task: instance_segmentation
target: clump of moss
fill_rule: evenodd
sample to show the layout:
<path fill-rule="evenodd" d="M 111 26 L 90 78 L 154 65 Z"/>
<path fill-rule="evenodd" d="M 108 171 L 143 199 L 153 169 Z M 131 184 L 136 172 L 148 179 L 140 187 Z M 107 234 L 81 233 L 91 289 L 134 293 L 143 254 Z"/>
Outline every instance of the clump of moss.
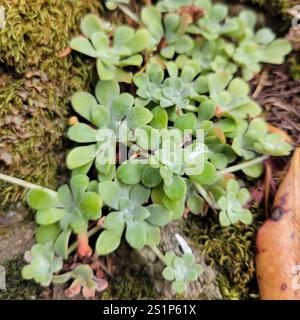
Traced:
<path fill-rule="evenodd" d="M 8 300 L 12 299 L 23 300 L 27 300 L 38 299 L 42 291 L 42 288 L 32 282 L 28 284 L 28 281 L 22 279 L 20 272 L 25 263 L 21 257 L 20 257 L 4 265 L 6 272 L 6 291 L 0 290 L 0 300 Z"/>
<path fill-rule="evenodd" d="M 112 280 L 108 289 L 99 297 L 103 300 L 112 300 L 110 299 L 116 300 L 120 299 L 125 300 L 138 300 L 153 299 L 157 299 L 157 294 L 155 290 L 153 285 L 150 281 L 145 274 L 136 274 L 132 275 L 128 272 L 126 272 Z"/>
<path fill-rule="evenodd" d="M 240 224 L 233 226 L 222 228 L 217 220 L 211 217 L 207 217 L 200 219 L 196 217 L 188 220 L 186 227 L 186 232 L 194 241 L 204 256 L 208 264 L 214 267 L 218 272 L 218 280 L 222 294 L 225 299 L 244 299 L 257 296 L 258 291 L 255 279 L 255 241 L 257 229 L 261 224 L 260 217 L 256 214 L 256 221 L 251 225 L 244 225 Z"/>
<path fill-rule="evenodd" d="M 259 6 L 263 7 L 270 12 L 275 15 L 282 15 L 286 16 L 287 14 L 287 10 L 290 9 L 296 5 L 299 4 L 299 0 L 265 0 L 241 0 L 238 2 L 243 2 L 252 3 Z"/>
<path fill-rule="evenodd" d="M 16 80 L 9 77 L 5 79 L 0 87 L 0 134 L 1 138 L 0 149 L 1 158 L 0 163 L 0 172 L 1 172 L 39 184 L 43 186 L 55 187 L 56 183 L 57 157 L 57 152 L 62 143 L 62 136 L 65 130 L 67 112 L 68 108 L 66 100 L 56 85 L 39 75 L 33 76 L 29 79 L 22 79 Z M 24 190 L 16 186 L 0 183 L 0 194 L 1 200 L 0 209 L 5 207 L 9 202 L 14 203 L 22 199 Z"/>
<path fill-rule="evenodd" d="M 64 56 L 64 52 L 68 45 L 69 41 L 73 34 L 78 33 L 78 28 L 81 18 L 88 12 L 99 13 L 101 6 L 101 2 L 97 0 L 59 0 L 55 1 L 39 0 L 5 0 L 2 4 L 5 8 L 6 23 L 4 28 L 0 31 L 0 61 L 13 68 L 18 72 L 23 73 L 29 70 L 38 69 L 46 73 L 49 78 L 58 82 L 60 86 L 65 85 L 68 90 L 70 86 L 70 80 L 73 85 L 76 80 L 70 78 L 78 76 L 78 67 L 82 71 L 83 66 L 81 61 L 76 60 L 74 65 L 74 56 L 70 55 Z M 82 75 L 81 73 L 81 77 L 88 77 L 88 74 Z"/>

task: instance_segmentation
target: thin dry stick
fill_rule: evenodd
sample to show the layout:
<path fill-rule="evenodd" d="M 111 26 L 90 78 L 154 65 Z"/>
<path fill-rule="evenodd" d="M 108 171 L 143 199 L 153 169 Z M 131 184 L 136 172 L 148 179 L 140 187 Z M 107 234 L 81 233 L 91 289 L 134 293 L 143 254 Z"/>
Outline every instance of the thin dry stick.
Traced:
<path fill-rule="evenodd" d="M 13 177 L 0 173 L 0 180 L 2 180 L 9 183 L 21 186 L 27 189 L 38 189 L 43 190 L 52 194 L 54 195 L 58 194 L 56 192 L 50 189 L 25 181 L 24 180 Z"/>

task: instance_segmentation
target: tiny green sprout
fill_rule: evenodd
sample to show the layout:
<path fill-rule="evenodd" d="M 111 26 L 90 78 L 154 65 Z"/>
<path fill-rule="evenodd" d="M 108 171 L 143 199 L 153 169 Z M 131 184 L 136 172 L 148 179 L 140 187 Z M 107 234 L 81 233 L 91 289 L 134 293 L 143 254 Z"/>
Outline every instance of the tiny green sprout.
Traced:
<path fill-rule="evenodd" d="M 49 242 L 45 244 L 35 244 L 31 249 L 25 253 L 25 259 L 29 264 L 24 267 L 22 271 L 22 277 L 27 280 L 32 279 L 43 286 L 49 286 L 53 279 L 54 274 L 60 271 L 63 265 L 63 261 L 61 257 L 56 256 L 53 242 Z"/>
<path fill-rule="evenodd" d="M 166 265 L 164 269 L 162 274 L 164 278 L 168 281 L 172 282 L 172 290 L 176 293 L 183 293 L 186 289 L 188 284 L 197 280 L 199 276 L 202 271 L 201 265 L 197 264 L 194 255 L 191 253 L 184 253 L 182 257 L 177 257 L 173 252 L 169 251 L 164 255 L 164 261 Z"/>
<path fill-rule="evenodd" d="M 193 48 L 194 44 L 193 40 L 186 32 L 189 21 L 185 16 L 174 13 L 169 13 L 163 19 L 161 14 L 158 9 L 152 6 L 142 8 L 141 14 L 142 20 L 148 29 L 151 36 L 150 45 L 153 49 L 153 47 L 159 50 L 162 57 L 168 59 L 172 59 L 176 53 L 181 54 L 185 53 L 189 51 Z"/>
<path fill-rule="evenodd" d="M 237 154 L 247 160 L 254 158 L 257 153 L 269 155 L 274 156 L 284 156 L 290 154 L 292 147 L 289 143 L 285 142 L 283 138 L 280 134 L 274 133 L 269 133 L 268 130 L 267 123 L 262 119 L 258 118 L 252 120 L 249 125 L 246 131 L 241 135 L 235 138 L 233 141 L 232 147 Z"/>
<path fill-rule="evenodd" d="M 70 44 L 71 48 L 82 53 L 97 59 L 97 68 L 100 80 L 114 80 L 121 82 L 131 83 L 132 79 L 132 73 L 123 70 L 124 67 L 133 66 L 141 66 L 144 57 L 139 53 L 145 49 L 148 45 L 148 40 L 149 36 L 146 29 L 140 29 L 136 31 L 131 27 L 127 26 L 120 26 L 115 29 L 113 33 L 113 40 L 111 46 L 109 36 L 103 26 L 103 22 L 96 16 L 91 14 L 84 17 L 81 23 L 81 30 L 84 36 L 73 38 Z"/>
<path fill-rule="evenodd" d="M 89 184 L 89 178 L 84 175 L 77 175 L 70 179 L 70 188 L 68 185 L 64 185 L 59 188 L 56 196 L 53 196 L 46 191 L 37 189 L 30 190 L 27 196 L 27 203 L 33 208 L 37 210 L 36 215 L 36 222 L 40 225 L 44 226 L 58 223 L 63 230 L 66 230 L 70 227 L 77 235 L 87 230 L 89 220 L 98 220 L 101 216 L 102 201 L 98 193 L 87 191 Z"/>
<path fill-rule="evenodd" d="M 236 223 L 240 221 L 246 224 L 251 224 L 253 220 L 251 212 L 247 209 L 243 207 L 250 199 L 250 194 L 247 189 L 243 188 L 240 189 L 239 183 L 235 180 L 229 180 L 226 189 L 226 195 L 220 197 L 217 203 L 220 208 L 219 219 L 221 226 L 225 227 Z"/>

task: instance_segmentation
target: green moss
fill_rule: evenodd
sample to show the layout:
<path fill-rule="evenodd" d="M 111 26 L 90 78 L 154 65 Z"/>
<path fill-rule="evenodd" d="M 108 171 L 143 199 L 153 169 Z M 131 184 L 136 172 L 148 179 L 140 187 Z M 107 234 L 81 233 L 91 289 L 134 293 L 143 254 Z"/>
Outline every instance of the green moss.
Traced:
<path fill-rule="evenodd" d="M 258 295 L 258 291 L 255 278 L 255 241 L 257 229 L 261 223 L 258 218 L 254 224 L 249 226 L 243 225 L 231 226 L 226 228 L 222 228 L 217 220 L 210 217 L 202 218 L 194 217 L 187 222 L 186 232 L 195 242 L 203 254 L 208 264 L 214 267 L 219 273 L 218 279 L 221 291 L 224 299 L 247 299 Z"/>
<path fill-rule="evenodd" d="M 132 275 L 126 272 L 126 273 L 119 276 L 111 281 L 109 287 L 101 296 L 101 300 L 116 300 L 120 299 L 127 300 L 138 300 L 153 299 L 158 298 L 153 285 L 147 277 L 147 275 L 142 274 L 136 274 Z"/>
<path fill-rule="evenodd" d="M 0 102 L 0 134 L 1 138 L 0 149 L 0 171 L 10 175 L 52 188 L 57 186 L 58 163 L 64 163 L 63 137 L 67 123 L 69 104 L 69 98 L 75 90 L 90 90 L 97 78 L 95 64 L 93 60 L 76 53 L 72 53 L 64 57 L 59 56 L 68 46 L 69 41 L 73 34 L 78 34 L 79 30 L 80 19 L 88 12 L 100 13 L 101 5 L 99 0 L 60 0 L 56 1 L 42 0 L 4 0 L 3 4 L 6 10 L 6 26 L 0 32 L 0 61 L 5 65 L 4 72 L 11 71 L 12 76 L 5 75 L 1 69 Z M 0 181 L 0 213 L 8 206 L 24 199 L 24 190 L 19 187 L 6 184 Z M 18 77 L 18 73 L 23 73 L 23 78 Z"/>
<path fill-rule="evenodd" d="M 55 187 L 56 183 L 56 174 L 58 160 L 57 153 L 62 144 L 62 136 L 65 130 L 67 111 L 68 111 L 67 100 L 54 83 L 42 80 L 41 77 L 33 77 L 30 79 L 15 80 L 9 77 L 0 88 L 0 132 L 1 140 L 0 149 L 2 156 L 2 160 L 0 163 L 0 171 L 10 175 L 30 181 L 44 186 Z M 24 190 L 18 187 L 1 183 L 0 184 L 0 191 L 1 203 L 0 208 L 4 208 L 9 203 L 14 203 L 22 199 Z"/>
<path fill-rule="evenodd" d="M 42 289 L 37 285 L 32 282 L 25 281 L 21 277 L 20 271 L 24 265 L 23 259 L 21 257 L 8 263 L 4 265 L 6 272 L 6 291 L 0 290 L 0 300 L 19 299 L 21 300 L 38 299 Z"/>
<path fill-rule="evenodd" d="M 101 2 L 97 0 L 59 0 L 55 1 L 47 0 L 5 0 L 2 4 L 6 10 L 6 26 L 0 32 L 0 60 L 8 66 L 12 67 L 18 72 L 22 73 L 30 70 L 37 69 L 45 72 L 50 79 L 57 81 L 62 85 L 69 89 L 70 85 L 69 81 L 74 84 L 77 79 L 69 79 L 78 76 L 78 71 L 76 67 L 83 68 L 81 61 L 75 61 L 75 67 L 73 66 L 74 62 L 72 54 L 65 57 L 59 57 L 68 46 L 69 41 L 73 34 L 78 33 L 80 19 L 88 12 L 99 13 L 101 6 Z M 81 78 L 87 76 L 80 74 Z"/>
<path fill-rule="evenodd" d="M 251 3 L 263 7 L 267 10 L 268 13 L 285 15 L 287 14 L 287 10 L 290 9 L 296 5 L 299 4 L 299 0 L 265 0 L 241 0 L 237 2 L 247 3 Z"/>

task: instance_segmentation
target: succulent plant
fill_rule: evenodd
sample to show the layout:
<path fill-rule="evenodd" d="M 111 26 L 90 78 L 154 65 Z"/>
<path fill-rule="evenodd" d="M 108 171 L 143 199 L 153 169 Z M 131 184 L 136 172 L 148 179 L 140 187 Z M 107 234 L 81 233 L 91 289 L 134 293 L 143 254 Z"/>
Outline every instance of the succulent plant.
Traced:
<path fill-rule="evenodd" d="M 141 66 L 143 59 L 142 55 L 138 54 L 148 46 L 148 40 L 149 36 L 146 29 L 140 29 L 136 31 L 131 27 L 127 26 L 118 26 L 113 32 L 112 46 L 110 43 L 111 41 L 102 21 L 96 16 L 91 14 L 86 16 L 85 16 L 81 23 L 81 30 L 84 36 L 80 36 L 73 39 L 70 44 L 71 48 L 89 56 L 97 59 L 97 71 L 101 80 L 115 80 L 119 82 L 123 82 L 130 83 L 132 80 L 132 73 L 123 70 L 124 67 L 133 66 Z"/>
<path fill-rule="evenodd" d="M 83 123 L 78 123 L 74 125 L 69 129 L 68 134 L 69 139 L 81 143 L 93 143 L 88 145 L 77 147 L 70 152 L 67 157 L 67 165 L 69 169 L 84 168 L 89 168 L 95 160 L 101 179 L 112 179 L 115 169 L 116 143 L 124 140 L 127 144 L 127 139 L 130 134 L 129 129 L 133 129 L 145 125 L 151 121 L 153 116 L 149 110 L 144 108 L 133 107 L 134 97 L 127 93 L 120 93 L 120 88 L 117 82 L 113 81 L 99 81 L 95 91 L 96 99 L 92 94 L 85 92 L 78 92 L 73 95 L 72 100 L 72 105 L 75 111 L 98 128 L 95 129 L 88 125 Z"/>
<path fill-rule="evenodd" d="M 233 142 L 232 146 L 235 152 L 246 160 L 254 158 L 257 153 L 272 155 L 273 156 L 286 155 L 290 154 L 292 148 L 290 144 L 284 141 L 283 137 L 277 133 L 269 133 L 268 130 L 267 123 L 262 119 L 258 118 L 252 120 L 249 125 L 246 131 L 241 135 L 235 138 Z"/>
<path fill-rule="evenodd" d="M 244 188 L 240 188 L 239 183 L 235 180 L 230 180 L 227 185 L 226 190 L 226 195 L 221 196 L 217 202 L 220 208 L 219 220 L 221 225 L 225 227 L 231 225 L 229 224 L 234 224 L 240 221 L 246 224 L 251 224 L 253 219 L 250 210 L 243 207 L 250 199 L 250 194 L 248 190 Z"/>
<path fill-rule="evenodd" d="M 241 222 L 247 224 L 252 222 L 251 211 L 245 207 L 251 195 L 233 175 L 237 170 L 256 180 L 263 172 L 263 161 L 269 156 L 288 155 L 292 148 L 281 135 L 270 131 L 268 125 L 261 117 L 261 107 L 251 99 L 248 80 L 261 70 L 261 63 L 280 64 L 292 48 L 286 40 L 276 39 L 271 29 L 264 28 L 256 31 L 256 17 L 252 11 L 243 11 L 236 17 L 228 17 L 227 6 L 219 4 L 214 5 L 208 0 L 164 0 L 141 9 L 141 19 L 124 10 L 123 1 L 105 1 L 110 10 L 118 7 L 145 27 L 137 30 L 128 25 L 115 26 L 90 14 L 83 19 L 81 25 L 82 36 L 74 38 L 70 43 L 73 49 L 97 59 L 97 67 L 100 80 L 96 85 L 95 96 L 87 92 L 76 92 L 72 98 L 72 107 L 80 116 L 68 130 L 68 138 L 78 144 L 67 155 L 67 166 L 72 172 L 70 184 L 61 186 L 57 192 L 37 186 L 27 194 L 27 202 L 36 212 L 36 221 L 39 226 L 36 235 L 37 244 L 32 247 L 28 266 L 23 269 L 23 276 L 45 285 L 73 281 L 66 294 L 71 296 L 81 292 L 87 297 L 107 286 L 106 280 L 96 278 L 89 265 L 79 265 L 73 270 L 58 275 L 64 259 L 77 247 L 78 259 L 88 256 L 94 251 L 89 246 L 89 236 L 97 234 L 95 249 L 96 255 L 107 255 L 116 250 L 124 237 L 132 249 L 151 248 L 166 265 L 162 275 L 171 282 L 174 292 L 182 293 L 190 282 L 197 280 L 201 269 L 190 251 L 185 251 L 181 258 L 168 251 L 164 257 L 156 247 L 160 241 L 160 228 L 190 212 L 200 217 L 209 213 L 208 208 L 219 213 L 220 224 L 224 227 Z M 69 246 L 75 232 L 78 241 Z M 90 182 L 87 173 L 96 180 Z M 32 184 L 21 183 L 31 188 Z M 242 78 L 234 77 L 238 72 Z M 121 87 L 117 82 L 125 82 Z"/>
<path fill-rule="evenodd" d="M 230 33 L 238 30 L 239 25 L 235 19 L 227 18 L 228 12 L 228 7 L 222 4 L 218 4 L 212 5 L 211 1 L 207 0 L 201 0 L 201 6 L 204 11 L 204 15 L 196 23 L 189 26 L 187 31 L 194 34 L 200 34 L 208 40 L 215 40 L 221 36 L 225 36 Z"/>
<path fill-rule="evenodd" d="M 81 233 L 87 230 L 89 220 L 98 220 L 101 216 L 102 201 L 98 193 L 87 191 L 89 184 L 89 178 L 84 175 L 76 175 L 70 179 L 70 187 L 67 185 L 63 185 L 59 188 L 56 197 L 46 191 L 37 189 L 34 189 L 29 192 L 27 196 L 27 203 L 33 208 L 37 210 L 36 215 L 36 222 L 40 225 L 51 225 L 58 222 L 63 230 L 67 230 L 70 226 L 75 233 Z"/>
<path fill-rule="evenodd" d="M 99 192 L 103 195 L 104 203 L 114 210 L 105 217 L 104 224 L 104 230 L 100 235 L 96 244 L 96 250 L 99 255 L 106 255 L 112 252 L 118 248 L 120 244 L 122 235 L 126 227 L 125 237 L 130 246 L 136 249 L 140 249 L 146 245 L 156 246 L 160 241 L 160 232 L 158 227 L 164 226 L 172 219 L 173 213 L 165 209 L 162 205 L 154 204 L 144 207 L 142 205 L 147 202 L 150 195 L 151 190 L 135 182 L 133 186 L 121 184 L 117 182 L 106 181 L 99 184 Z M 137 169 L 138 165 L 134 164 L 127 164 L 127 166 L 120 167 L 117 173 L 120 180 L 133 184 L 133 177 L 138 181 Z"/>
<path fill-rule="evenodd" d="M 169 13 L 163 19 L 161 14 L 157 8 L 150 6 L 142 9 L 141 13 L 141 17 L 143 22 L 148 29 L 151 36 L 150 44 L 150 48 L 156 47 L 159 51 L 162 56 L 167 59 L 171 59 L 174 57 L 175 53 L 180 54 L 186 53 L 192 49 L 194 45 L 193 39 L 186 33 L 187 27 L 189 23 L 188 19 L 184 16 L 179 14 L 173 13 Z"/>
<path fill-rule="evenodd" d="M 191 253 L 184 253 L 182 257 L 177 257 L 173 252 L 169 251 L 165 254 L 164 259 L 166 266 L 164 269 L 162 274 L 164 278 L 172 283 L 172 290 L 177 293 L 183 293 L 186 289 L 187 285 L 191 282 L 196 281 L 202 271 L 202 265 L 196 264 L 194 255 Z"/>
<path fill-rule="evenodd" d="M 102 292 L 107 288 L 108 284 L 105 279 L 100 279 L 95 276 L 93 271 L 89 265 L 83 264 L 78 264 L 73 270 L 59 275 L 55 275 L 53 278 L 53 284 L 61 284 L 65 283 L 71 279 L 73 280 L 69 288 L 65 290 L 65 295 L 70 298 L 74 297 L 82 292 L 82 295 L 86 298 L 93 298 L 96 292 Z"/>
<path fill-rule="evenodd" d="M 45 244 L 34 244 L 30 251 L 25 252 L 25 259 L 29 264 L 24 267 L 22 271 L 22 277 L 27 280 L 34 279 L 36 283 L 40 283 L 43 286 L 49 286 L 52 281 L 53 277 L 56 272 L 60 271 L 63 265 L 63 261 L 61 257 L 57 257 L 55 253 L 54 246 L 53 242 L 49 242 Z"/>
<path fill-rule="evenodd" d="M 239 78 L 235 78 L 231 81 L 231 77 L 228 73 L 220 71 L 214 74 L 210 74 L 207 76 L 208 88 L 210 93 L 210 97 L 214 103 L 217 107 L 216 112 L 216 117 L 225 117 L 243 119 L 249 117 L 257 117 L 261 112 L 261 107 L 256 103 L 249 97 L 250 87 L 246 82 Z M 223 90 L 226 88 L 227 86 L 227 90 Z"/>
<path fill-rule="evenodd" d="M 279 39 L 275 40 L 275 34 L 271 30 L 267 28 L 259 29 L 256 34 L 251 38 L 247 38 L 240 43 L 238 47 L 237 47 L 233 56 L 233 60 L 242 67 L 243 79 L 247 81 L 252 79 L 254 75 L 260 72 L 261 68 L 261 63 L 282 64 L 284 61 L 284 57 L 292 50 L 292 46 L 287 40 L 283 39 Z"/>
<path fill-rule="evenodd" d="M 238 70 L 238 66 L 232 61 L 232 57 L 234 53 L 235 49 L 235 45 L 222 38 L 216 38 L 218 39 L 211 40 L 199 39 L 195 40 L 195 45 L 193 50 L 189 54 L 193 60 L 199 64 L 203 70 L 216 72 L 224 70 L 231 74 L 235 74 Z"/>

